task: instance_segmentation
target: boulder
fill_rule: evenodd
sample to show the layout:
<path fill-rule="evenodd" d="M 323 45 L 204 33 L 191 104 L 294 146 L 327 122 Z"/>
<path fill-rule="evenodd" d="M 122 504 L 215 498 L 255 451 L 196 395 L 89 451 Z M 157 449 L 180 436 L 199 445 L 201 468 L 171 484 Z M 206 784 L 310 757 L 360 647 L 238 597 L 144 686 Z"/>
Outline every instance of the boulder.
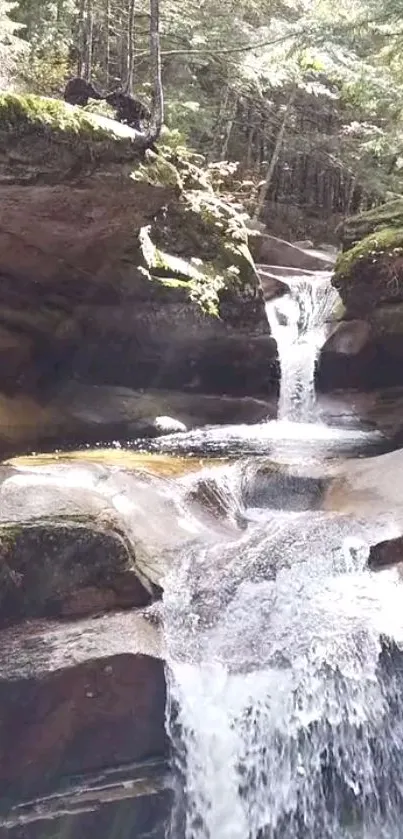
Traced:
<path fill-rule="evenodd" d="M 371 339 L 371 326 L 365 321 L 357 320 L 339 322 L 335 327 L 331 335 L 324 346 L 321 352 L 326 352 L 333 353 L 345 356 L 356 356 L 361 352 Z"/>
<path fill-rule="evenodd" d="M 133 612 L 70 623 L 29 623 L 1 631 L 0 674 L 0 781 L 2 792 L 1 812 L 11 805 L 33 796 L 63 789 L 76 777 L 126 767 L 126 776 L 130 764 L 156 758 L 163 759 L 168 751 L 165 730 L 165 685 L 163 663 L 158 656 L 158 643 L 155 629 Z"/>
<path fill-rule="evenodd" d="M 326 489 L 323 500 L 323 508 L 345 514 L 362 515 L 373 521 L 379 516 L 385 521 L 390 523 L 391 534 L 385 534 L 384 538 L 393 538 L 398 535 L 403 523 L 403 449 L 362 460 L 352 460 L 343 464 L 336 464 L 328 470 L 328 475 L 332 477 Z"/>
<path fill-rule="evenodd" d="M 314 245 L 313 241 L 308 239 L 304 240 L 295 241 L 291 243 L 294 247 L 298 247 L 305 250 L 306 249 L 313 249 Z"/>
<path fill-rule="evenodd" d="M 247 246 L 247 232 L 239 216 L 219 198 L 187 162 L 170 159 L 168 149 L 158 156 L 142 149 L 137 132 L 116 122 L 50 99 L 4 93 L 0 98 L 0 181 L 2 187 L 0 249 L 1 307 L 0 357 L 4 357 L 0 375 L 0 399 L 8 399 L 5 410 L 10 428 L 20 424 L 19 451 L 25 439 L 22 423 L 36 429 L 60 386 L 73 379 L 90 384 L 120 386 L 136 390 L 149 387 L 243 396 L 267 395 L 277 388 L 276 345 L 270 337 L 259 280 Z"/>
<path fill-rule="evenodd" d="M 332 266 L 334 259 L 328 254 L 311 253 L 286 241 L 267 234 L 255 232 L 249 232 L 249 244 L 251 251 L 256 263 L 262 263 L 272 266 L 285 266 L 289 268 L 303 269 L 315 271 L 318 270 L 326 270 Z"/>
<path fill-rule="evenodd" d="M 403 201 L 394 201 L 345 221 L 340 230 L 344 251 L 336 261 L 333 283 L 340 293 L 344 306 L 343 319 L 348 322 L 360 320 L 368 323 L 368 337 L 360 352 L 347 353 L 352 375 L 345 375 L 344 384 L 356 385 L 359 378 L 362 388 L 376 388 L 403 384 Z M 327 378 L 333 379 L 331 369 L 321 375 L 320 380 L 325 387 Z M 336 371 L 335 381 L 341 384 L 341 380 Z"/>
<path fill-rule="evenodd" d="M 281 296 L 289 291 L 289 287 L 286 281 L 288 276 L 293 275 L 295 269 L 290 269 L 278 268 L 275 266 L 257 265 L 257 269 L 265 301 L 268 302 L 275 297 Z"/>
<path fill-rule="evenodd" d="M 368 563 L 371 570 L 382 570 L 382 569 L 397 565 L 403 562 L 403 536 L 398 536 L 396 538 L 385 540 L 374 545 L 372 545 L 370 549 Z"/>
<path fill-rule="evenodd" d="M 112 522 L 109 526 L 89 517 L 81 522 L 72 519 L 63 521 L 52 518 L 46 521 L 5 524 L 0 526 L 0 626 L 26 618 L 45 616 L 78 616 L 108 611 L 113 609 L 148 605 L 151 601 L 151 595 L 136 574 L 134 553 L 126 536 Z"/>
<path fill-rule="evenodd" d="M 146 605 L 160 595 L 165 575 L 171 566 L 173 556 L 179 558 L 191 542 L 231 538 L 232 529 L 215 517 L 206 497 L 204 505 L 187 503 L 188 484 L 181 477 L 185 472 L 200 469 L 202 464 L 196 459 L 188 461 L 163 458 L 143 458 L 133 455 L 133 465 L 130 469 L 130 453 L 120 449 L 115 467 L 111 456 L 106 462 L 47 460 L 36 462 L 34 458 L 9 463 L 0 485 L 0 626 L 31 617 L 76 617 L 121 608 Z"/>
<path fill-rule="evenodd" d="M 376 347 L 374 341 L 373 329 L 369 322 L 359 319 L 342 320 L 335 324 L 330 336 L 323 346 L 317 368 L 316 379 L 318 389 L 322 391 L 330 391 L 340 388 L 365 388 L 371 385 L 372 364 L 376 362 Z"/>

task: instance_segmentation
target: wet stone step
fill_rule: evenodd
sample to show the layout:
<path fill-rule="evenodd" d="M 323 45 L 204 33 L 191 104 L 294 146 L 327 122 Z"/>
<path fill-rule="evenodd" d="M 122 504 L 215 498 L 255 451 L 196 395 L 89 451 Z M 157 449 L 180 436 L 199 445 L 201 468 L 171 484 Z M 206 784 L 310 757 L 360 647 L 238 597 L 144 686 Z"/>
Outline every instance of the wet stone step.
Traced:
<path fill-rule="evenodd" d="M 150 761 L 139 764 L 130 764 L 96 775 L 82 776 L 79 782 L 70 782 L 53 794 L 12 806 L 0 819 L 0 839 L 52 839 L 56 836 L 69 836 L 80 839 L 94 835 L 99 839 L 110 839 L 113 835 L 126 839 L 163 839 L 172 807 L 172 793 L 169 774 L 165 761 Z"/>
<path fill-rule="evenodd" d="M 30 622 L 0 632 L 0 811 L 4 813 L 24 800 L 63 789 L 67 779 L 146 760 L 164 758 L 167 752 L 165 725 L 165 681 L 163 661 L 160 656 L 157 630 L 137 612 L 125 612 L 70 623 L 50 622 Z"/>

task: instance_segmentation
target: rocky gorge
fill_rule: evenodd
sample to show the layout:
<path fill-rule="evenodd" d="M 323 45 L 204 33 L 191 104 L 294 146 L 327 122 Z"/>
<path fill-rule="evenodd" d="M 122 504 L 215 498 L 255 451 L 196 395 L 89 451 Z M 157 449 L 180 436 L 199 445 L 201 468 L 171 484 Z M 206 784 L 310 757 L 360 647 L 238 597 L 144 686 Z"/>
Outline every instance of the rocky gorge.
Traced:
<path fill-rule="evenodd" d="M 395 205 L 346 221 L 332 282 L 342 299 L 329 320 L 316 374 L 317 412 L 323 425 L 275 422 L 280 381 L 279 347 L 270 331 L 266 305 L 288 295 L 291 281 L 331 270 L 336 254 L 248 231 L 241 216 L 217 194 L 203 171 L 161 142 L 162 155 L 141 151 L 131 128 L 49 98 L 0 95 L 0 244 L 0 443 L 2 458 L 0 476 L 0 839 L 52 839 L 63 836 L 85 839 L 95 831 L 100 839 L 164 839 L 179 795 L 172 759 L 176 709 L 171 720 L 172 668 L 192 653 L 191 663 L 203 661 L 205 633 L 213 633 L 216 662 L 227 656 L 233 672 L 256 672 L 256 649 L 263 667 L 274 657 L 288 662 L 282 647 L 266 649 L 273 603 L 264 600 L 271 585 L 283 580 L 322 550 L 358 573 L 370 588 L 373 577 L 395 572 L 393 587 L 399 597 L 403 520 L 401 475 L 402 389 L 400 326 L 400 209 Z M 246 601 L 249 622 L 235 638 L 235 650 L 225 646 L 234 629 L 231 609 L 243 615 Z M 296 424 L 298 433 L 291 446 L 279 452 L 279 442 Z M 298 609 L 284 600 L 292 638 L 293 629 Z M 313 821 L 305 838 L 322 837 Z M 228 616 L 223 637 L 213 631 Z M 216 765 L 218 800 L 223 769 Z M 305 459 L 303 432 L 310 447 Z M 364 566 L 357 563 L 364 545 Z M 195 802 L 195 826 L 201 830 Z"/>

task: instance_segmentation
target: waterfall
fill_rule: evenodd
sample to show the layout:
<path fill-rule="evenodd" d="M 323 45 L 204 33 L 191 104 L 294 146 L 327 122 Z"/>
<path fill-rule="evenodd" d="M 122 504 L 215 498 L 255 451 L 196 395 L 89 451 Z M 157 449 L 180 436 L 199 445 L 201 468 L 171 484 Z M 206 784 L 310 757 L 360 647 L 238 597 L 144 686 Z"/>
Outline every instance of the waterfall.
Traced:
<path fill-rule="evenodd" d="M 276 339 L 278 350 L 281 373 L 280 393 L 278 415 L 279 419 L 283 419 L 302 422 L 311 420 L 315 401 L 315 368 L 320 351 L 328 335 L 329 321 L 339 296 L 331 284 L 331 273 L 321 271 L 309 276 L 297 276 L 286 279 L 290 289 L 289 293 L 266 304 L 266 310 L 273 337 Z"/>
<path fill-rule="evenodd" d="M 272 509 L 244 510 L 248 529 L 232 541 L 187 547 L 185 556 L 178 556 L 164 584 L 164 626 L 168 696 L 167 725 L 172 744 L 174 773 L 178 792 L 169 839 L 403 839 L 403 583 L 396 568 L 377 574 L 368 570 L 369 545 L 395 535 L 392 525 L 382 520 L 363 520 L 320 510 L 279 509 L 275 503 Z M 330 284 L 330 274 L 292 279 L 290 293 L 267 305 L 269 319 L 278 344 L 282 374 L 279 418 L 302 421 L 310 419 L 314 400 L 314 372 L 318 354 L 327 334 L 327 323 L 337 297 Z"/>
<path fill-rule="evenodd" d="M 273 513 L 266 526 L 248 532 L 241 542 L 188 553 L 186 561 L 167 583 L 165 601 L 168 689 L 168 725 L 174 749 L 176 772 L 184 791 L 173 820 L 172 839 L 400 839 L 403 835 L 403 743 L 402 660 L 396 650 L 380 640 L 385 636 L 403 642 L 402 589 L 394 569 L 377 576 L 366 569 L 368 526 L 357 524 L 352 538 L 350 520 L 324 513 L 279 513 Z M 386 535 L 375 528 L 370 538 Z"/>

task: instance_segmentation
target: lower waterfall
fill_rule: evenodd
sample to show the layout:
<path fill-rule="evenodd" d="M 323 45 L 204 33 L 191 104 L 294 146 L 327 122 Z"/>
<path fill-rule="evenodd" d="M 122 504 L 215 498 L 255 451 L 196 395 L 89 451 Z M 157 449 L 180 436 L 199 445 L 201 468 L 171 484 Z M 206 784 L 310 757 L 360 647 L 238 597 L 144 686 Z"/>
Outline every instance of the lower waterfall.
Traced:
<path fill-rule="evenodd" d="M 397 567 L 374 574 L 367 566 L 370 544 L 395 535 L 393 521 L 362 519 L 317 509 L 292 511 L 284 500 L 254 514 L 250 510 L 246 531 L 230 540 L 186 550 L 186 555 L 177 558 L 165 583 L 163 610 L 168 693 L 167 728 L 171 739 L 177 792 L 170 839 L 403 839 L 403 654 L 403 588 Z M 328 275 L 296 282 L 289 295 L 270 304 L 270 319 L 278 341 L 282 372 L 280 417 L 302 422 L 309 418 L 314 398 L 314 368 L 326 332 L 326 322 L 335 302 Z"/>
<path fill-rule="evenodd" d="M 403 616 L 396 569 L 377 575 L 366 570 L 367 538 L 386 534 L 381 530 L 367 534 L 365 526 L 357 527 L 352 538 L 350 521 L 320 513 L 276 513 L 266 524 L 248 532 L 239 545 L 210 547 L 204 554 L 193 555 L 168 584 L 165 598 L 169 696 L 168 725 L 174 748 L 176 768 L 185 790 L 171 836 L 193 839 L 399 839 L 403 836 L 403 703 L 397 699 L 403 685 L 403 664 L 396 649 L 382 638 L 403 639 Z"/>

